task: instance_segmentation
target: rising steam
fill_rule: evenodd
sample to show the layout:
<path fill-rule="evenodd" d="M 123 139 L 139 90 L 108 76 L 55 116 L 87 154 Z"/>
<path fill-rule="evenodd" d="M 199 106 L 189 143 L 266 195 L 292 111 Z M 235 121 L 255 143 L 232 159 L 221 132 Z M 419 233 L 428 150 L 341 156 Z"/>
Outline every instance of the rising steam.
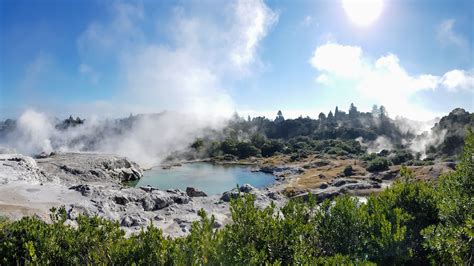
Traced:
<path fill-rule="evenodd" d="M 49 153 L 53 151 L 66 152 L 77 152 L 81 151 L 102 152 L 116 154 L 128 157 L 146 167 L 161 163 L 171 152 L 186 150 L 193 141 L 207 130 L 217 130 L 226 125 L 226 118 L 208 117 L 180 113 L 166 112 L 158 114 L 131 116 L 125 119 L 115 120 L 102 120 L 93 119 L 85 120 L 84 123 L 62 129 L 54 126 L 60 122 L 40 112 L 29 110 L 21 115 L 14 130 L 7 135 L 0 145 L 4 149 L 13 149 L 23 154 L 34 155 L 44 152 Z"/>

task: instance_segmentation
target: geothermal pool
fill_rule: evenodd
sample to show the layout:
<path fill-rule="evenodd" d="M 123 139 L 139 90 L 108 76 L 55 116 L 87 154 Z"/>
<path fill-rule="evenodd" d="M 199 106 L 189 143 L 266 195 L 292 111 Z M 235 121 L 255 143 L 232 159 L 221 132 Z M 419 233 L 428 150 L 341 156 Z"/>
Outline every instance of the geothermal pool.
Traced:
<path fill-rule="evenodd" d="M 136 187 L 149 185 L 161 189 L 171 189 L 178 188 L 185 191 L 187 187 L 192 187 L 203 191 L 209 195 L 219 194 L 235 188 L 237 184 L 242 185 L 248 183 L 255 187 L 263 187 L 272 184 L 275 180 L 273 175 L 259 172 L 251 172 L 249 166 L 231 165 L 216 165 L 208 163 L 188 163 L 178 167 L 173 167 L 170 169 L 164 169 L 157 167 L 145 172 L 143 177 L 134 185 Z"/>

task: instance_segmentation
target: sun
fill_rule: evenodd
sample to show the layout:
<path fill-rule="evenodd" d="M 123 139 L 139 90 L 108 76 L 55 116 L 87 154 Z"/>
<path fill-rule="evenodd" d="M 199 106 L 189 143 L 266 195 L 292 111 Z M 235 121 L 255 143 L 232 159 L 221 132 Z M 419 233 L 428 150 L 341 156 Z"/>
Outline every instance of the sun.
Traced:
<path fill-rule="evenodd" d="M 351 21 L 358 25 L 363 26 L 368 26 L 379 17 L 382 11 L 383 5 L 383 0 L 342 0 L 342 4 L 344 9 Z"/>

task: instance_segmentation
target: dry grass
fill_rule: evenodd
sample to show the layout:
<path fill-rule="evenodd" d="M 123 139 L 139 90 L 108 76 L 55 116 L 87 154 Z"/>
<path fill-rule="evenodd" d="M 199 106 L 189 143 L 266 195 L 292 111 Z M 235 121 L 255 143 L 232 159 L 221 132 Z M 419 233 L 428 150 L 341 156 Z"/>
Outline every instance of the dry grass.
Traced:
<path fill-rule="evenodd" d="M 316 159 L 312 158 L 305 162 L 306 165 L 323 161 L 328 161 L 329 164 L 322 166 L 306 169 L 304 173 L 292 179 L 290 183 L 285 190 L 286 192 L 291 193 L 303 192 L 307 191 L 311 189 L 319 188 L 322 183 L 328 183 L 336 178 L 343 177 L 343 171 L 346 166 L 351 165 L 353 169 L 353 173 L 352 178 L 359 178 L 367 174 L 367 172 L 363 167 L 358 164 L 360 163 L 353 160 L 331 159 Z"/>
<path fill-rule="evenodd" d="M 353 174 L 349 178 L 367 178 L 368 172 L 364 167 L 362 161 L 351 159 L 343 159 L 332 156 L 311 155 L 307 158 L 297 161 L 291 161 L 290 155 L 279 155 L 266 158 L 262 158 L 258 159 L 258 164 L 266 166 L 275 166 L 279 165 L 290 166 L 298 166 L 305 169 L 304 173 L 298 176 L 292 177 L 288 179 L 283 192 L 289 196 L 310 191 L 308 190 L 319 188 L 324 183 L 329 183 L 338 178 L 344 177 L 343 172 L 346 166 L 351 165 L 353 169 Z M 453 170 L 442 164 L 438 164 L 431 166 L 411 166 L 409 167 L 414 173 L 417 178 L 424 179 L 434 179 L 443 174 Z M 376 190 L 371 189 L 366 191 L 362 190 L 355 194 L 367 195 Z M 389 170 L 397 172 L 400 170 L 400 166 L 391 166 Z"/>
<path fill-rule="evenodd" d="M 430 180 L 435 179 L 441 175 L 447 173 L 455 171 L 444 164 L 434 164 L 436 165 L 422 166 L 409 166 L 408 168 L 412 171 L 413 171 L 415 177 L 419 179 L 426 180 Z M 400 169 L 400 166 L 394 166 L 394 169 Z"/>

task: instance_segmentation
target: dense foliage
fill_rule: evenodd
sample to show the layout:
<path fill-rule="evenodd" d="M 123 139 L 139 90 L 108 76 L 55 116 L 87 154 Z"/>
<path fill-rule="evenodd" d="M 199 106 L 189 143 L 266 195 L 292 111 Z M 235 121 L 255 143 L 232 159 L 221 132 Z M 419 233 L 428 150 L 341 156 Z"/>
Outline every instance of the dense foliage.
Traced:
<path fill-rule="evenodd" d="M 367 169 L 368 171 L 373 172 L 377 172 L 387 170 L 389 167 L 389 161 L 386 159 L 382 157 L 377 157 L 369 162 Z"/>
<path fill-rule="evenodd" d="M 254 196 L 248 195 L 239 198 L 231 203 L 232 223 L 219 230 L 214 229 L 214 218 L 200 210 L 201 221 L 194 222 L 189 236 L 174 239 L 165 237 L 160 230 L 151 226 L 144 231 L 126 238 L 118 223 L 95 217 L 78 216 L 76 228 L 65 223 L 66 214 L 63 208 L 52 213 L 52 223 L 47 224 L 34 217 L 27 217 L 15 222 L 0 219 L 0 256 L 2 265 L 34 263 L 39 264 L 147 264 L 207 265 L 304 264 L 320 265 L 359 264 L 461 264 L 472 265 L 474 261 L 474 133 L 469 131 L 461 161 L 453 173 L 443 176 L 435 184 L 417 180 L 407 168 L 402 168 L 402 178 L 379 194 L 369 196 L 365 203 L 349 196 L 343 196 L 317 205 L 311 197 L 306 202 L 292 200 L 279 210 L 273 205 L 260 209 L 254 206 Z"/>
<path fill-rule="evenodd" d="M 444 117 L 429 131 L 416 137 L 410 128 L 414 128 L 415 122 L 400 118 L 394 120 L 389 117 L 384 107 L 374 106 L 372 112 L 359 112 L 353 104 L 347 114 L 336 107 L 334 114 L 331 110 L 327 116 L 323 113 L 319 114 L 318 119 L 313 119 L 309 117 L 292 119 L 285 119 L 282 112 L 278 112 L 277 117 L 273 120 L 263 117 L 259 117 L 244 119 L 235 114 L 226 127 L 220 132 L 214 132 L 206 137 L 198 139 L 190 145 L 190 151 L 185 155 L 191 159 L 198 157 L 221 157 L 245 159 L 249 157 L 268 157 L 280 154 L 289 154 L 292 160 L 298 160 L 306 158 L 309 154 L 316 154 L 355 157 L 365 153 L 369 146 L 379 147 L 372 145 L 380 139 L 389 144 L 383 146 L 392 147 L 381 157 L 386 157 L 389 163 L 395 165 L 430 165 L 433 158 L 443 158 L 451 161 L 459 153 L 463 146 L 467 128 L 474 128 L 474 115 L 467 112 L 462 109 L 455 109 L 449 115 Z M 421 153 L 416 154 L 410 145 L 411 141 L 417 142 L 417 150 L 423 150 L 423 160 L 420 161 Z"/>

